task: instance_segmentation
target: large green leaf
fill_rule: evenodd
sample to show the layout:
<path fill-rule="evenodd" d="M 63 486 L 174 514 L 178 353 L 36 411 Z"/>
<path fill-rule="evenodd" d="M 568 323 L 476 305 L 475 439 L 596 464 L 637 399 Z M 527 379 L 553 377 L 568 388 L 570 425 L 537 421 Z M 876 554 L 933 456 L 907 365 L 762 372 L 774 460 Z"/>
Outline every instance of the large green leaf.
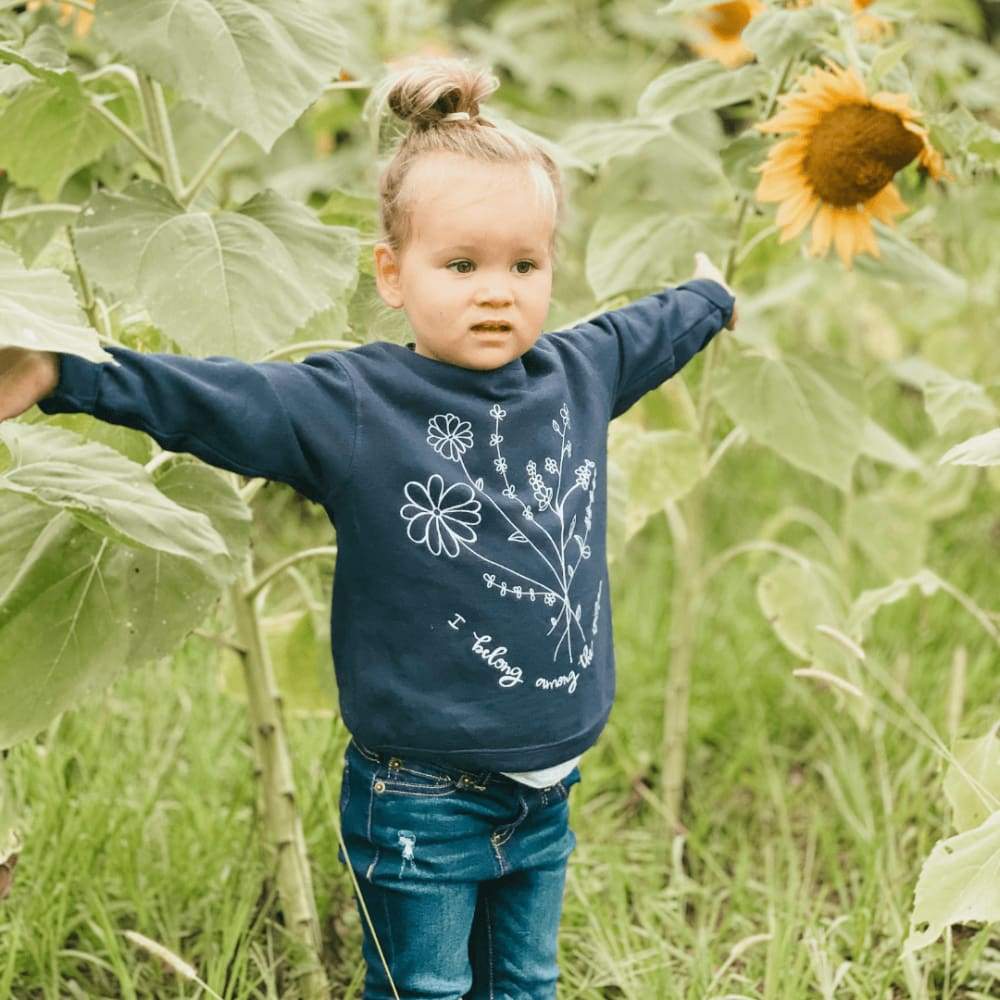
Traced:
<path fill-rule="evenodd" d="M 232 576 L 228 549 L 208 517 L 181 506 L 157 490 L 148 473 L 109 447 L 81 438 L 71 432 L 44 424 L 28 425 L 6 421 L 0 425 L 0 441 L 10 450 L 14 465 L 0 477 L 0 491 L 14 492 L 50 507 L 67 512 L 96 533 L 127 545 L 138 545 L 182 557 L 200 566 L 221 583 Z"/>
<path fill-rule="evenodd" d="M 38 81 L 21 89 L 0 112 L 0 165 L 19 186 L 37 189 L 44 200 L 55 200 L 68 177 L 81 167 L 95 160 L 118 140 L 118 133 L 93 109 L 76 76 L 68 72 Z"/>
<path fill-rule="evenodd" d="M 911 356 L 889 364 L 888 368 L 891 374 L 904 383 L 922 391 L 926 410 L 938 433 L 945 433 L 953 429 L 962 429 L 983 420 L 994 420 L 997 416 L 997 409 L 983 387 L 974 382 L 959 378 L 918 356 Z"/>
<path fill-rule="evenodd" d="M 952 269 L 930 257 L 928 253 L 901 233 L 897 228 L 872 219 L 872 226 L 876 235 L 880 254 L 878 258 L 866 253 L 854 257 L 854 265 L 860 273 L 888 280 L 892 284 L 901 283 L 915 286 L 921 289 L 934 286 L 943 294 L 961 300 L 969 295 L 968 281 Z"/>
<path fill-rule="evenodd" d="M 962 465 L 993 466 L 1000 465 L 1000 427 L 971 438 L 952 447 L 939 459 L 939 463 L 950 463 Z"/>
<path fill-rule="evenodd" d="M 276 683 L 282 699 L 282 708 L 287 714 L 299 717 L 333 717 L 339 709 L 329 645 L 329 628 L 319 623 L 311 610 L 301 614 L 265 621 L 263 631 Z M 219 687 L 235 699 L 246 702 L 247 696 L 241 659 L 232 651 L 224 648 L 220 654 Z"/>
<path fill-rule="evenodd" d="M 962 833 L 982 824 L 991 813 L 1000 809 L 1000 740 L 998 736 L 1000 725 L 999 721 L 981 738 L 956 740 L 953 753 L 961 769 L 954 763 L 950 764 L 944 782 L 944 791 L 953 811 L 953 824 L 958 832 Z"/>
<path fill-rule="evenodd" d="M 878 461 L 909 471 L 923 471 L 924 465 L 920 458 L 869 416 L 865 421 L 862 434 L 861 449 L 862 453 Z"/>
<path fill-rule="evenodd" d="M 77 230 L 77 248 L 86 269 L 96 282 L 121 298 L 135 296 L 145 304 L 154 323 L 187 351 L 196 355 L 221 354 L 252 361 L 287 342 L 295 330 L 317 312 L 331 306 L 357 283 L 357 232 L 351 228 L 322 225 L 308 209 L 265 189 L 234 211 L 183 211 L 165 188 L 141 179 L 120 193 L 100 192 L 84 212 Z"/>
<path fill-rule="evenodd" d="M 757 57 L 762 65 L 775 66 L 810 47 L 823 32 L 835 28 L 836 21 L 834 12 L 824 7 L 810 7 L 800 10 L 768 10 L 752 18 L 740 35 L 740 39 Z"/>
<path fill-rule="evenodd" d="M 749 355 L 738 356 L 725 363 L 715 376 L 713 393 L 731 418 L 744 427 L 751 437 L 774 450 L 793 465 L 810 472 L 844 490 L 848 488 L 854 463 L 861 450 L 866 417 L 863 385 L 859 376 L 839 361 L 816 353 L 802 357 L 773 358 Z"/>
<path fill-rule="evenodd" d="M 69 513 L 38 506 L 26 516 L 23 509 L 29 506 L 21 497 L 0 491 L 0 535 L 17 543 L 4 562 L 18 558 L 18 571 L 0 596 L 0 747 L 7 747 L 34 735 L 60 713 L 93 691 L 104 688 L 124 669 L 130 630 L 141 625 L 126 618 L 128 579 L 108 571 L 108 561 L 114 547 L 111 541 L 89 531 Z M 23 529 L 28 516 L 33 517 L 35 531 L 16 534 L 10 528 L 12 519 Z"/>
<path fill-rule="evenodd" d="M 796 563 L 784 561 L 758 578 L 756 589 L 756 597 L 762 612 L 783 645 L 803 661 L 825 668 L 836 675 L 856 679 L 855 665 L 846 649 L 828 635 L 816 629 L 820 624 L 843 632 L 847 608 L 843 599 L 827 576 L 809 562 Z"/>
<path fill-rule="evenodd" d="M 969 921 L 991 922 L 1000 920 L 1000 809 L 990 816 L 979 826 L 938 842 L 925 862 L 917 882 L 909 935 L 904 943 L 904 951 L 914 951 L 930 944 L 938 938 L 947 925 Z"/>
<path fill-rule="evenodd" d="M 651 209 L 650 205 L 640 203 L 616 207 L 600 215 L 591 231 L 586 250 L 586 277 L 598 300 L 604 301 L 621 292 L 662 284 L 669 276 L 689 273 L 695 250 L 703 250 L 712 257 L 724 253 L 727 226 L 716 216 L 676 215 Z"/>
<path fill-rule="evenodd" d="M 204 617 L 219 596 L 220 582 L 206 567 L 156 549 L 119 546 L 109 559 L 108 571 L 128 580 L 128 620 L 141 623 L 141 628 L 131 633 L 127 659 L 130 665 L 137 666 L 169 654 Z M 228 584 L 242 566 L 250 541 L 251 513 L 226 475 L 200 462 L 185 458 L 174 460 L 154 473 L 155 487 L 170 500 L 195 514 L 206 516 L 225 542 L 228 553 L 227 572 L 221 582 Z"/>
<path fill-rule="evenodd" d="M 849 536 L 888 579 L 914 575 L 925 563 L 930 534 L 928 516 L 920 497 L 889 489 L 855 497 L 847 509 L 846 525 Z"/>
<path fill-rule="evenodd" d="M 180 0 L 102 0 L 96 7 L 96 29 L 141 69 L 250 135 L 267 151 L 321 94 L 325 83 L 338 74 L 347 42 L 340 28 L 337 0 Z"/>
<path fill-rule="evenodd" d="M 679 430 L 643 430 L 629 424 L 618 422 L 611 424 L 608 447 L 616 463 L 627 479 L 627 501 L 625 509 L 625 543 L 638 532 L 650 518 L 662 511 L 667 501 L 681 499 L 697 482 L 703 473 L 707 458 L 703 444 L 697 434 Z"/>
<path fill-rule="evenodd" d="M 34 79 L 53 79 L 67 69 L 68 57 L 64 42 L 58 28 L 51 24 L 43 24 L 30 34 L 19 48 L 6 41 L 0 48 L 0 93 L 7 93 Z M 17 55 L 31 65 L 31 71 L 18 64 L 6 62 L 4 52 L 16 51 Z"/>
<path fill-rule="evenodd" d="M 73 707 L 89 694 L 101 691 L 126 669 L 170 653 L 189 631 L 200 622 L 219 592 L 219 583 L 201 563 L 149 549 L 116 545 L 111 539 L 92 532 L 69 513 L 12 493 L 0 491 L 0 686 L 0 748 L 31 737 L 65 709 Z M 211 518 L 212 527 L 224 537 L 231 553 L 229 581 L 247 552 L 250 512 L 224 477 L 204 464 L 177 459 L 157 474 L 156 485 L 176 503 L 190 505 L 191 515 Z"/>
<path fill-rule="evenodd" d="M 638 114 L 645 117 L 671 115 L 697 110 L 709 110 L 745 101 L 767 87 L 770 80 L 770 73 L 761 66 L 751 65 L 732 70 L 713 60 L 704 59 L 689 62 L 669 70 L 650 82 L 639 98 L 637 105 Z"/>
<path fill-rule="evenodd" d="M 912 576 L 894 581 L 884 587 L 863 590 L 854 600 L 848 615 L 847 625 L 848 633 L 860 642 L 869 621 L 881 607 L 898 601 L 907 596 L 914 587 L 918 587 L 925 598 L 931 596 L 943 587 L 943 581 L 931 570 L 924 567 Z"/>
<path fill-rule="evenodd" d="M 67 276 L 52 268 L 26 269 L 12 250 L 0 245 L 0 345 L 77 354 L 91 361 L 113 360 L 113 356 L 99 347 L 96 334 L 88 325 Z"/>

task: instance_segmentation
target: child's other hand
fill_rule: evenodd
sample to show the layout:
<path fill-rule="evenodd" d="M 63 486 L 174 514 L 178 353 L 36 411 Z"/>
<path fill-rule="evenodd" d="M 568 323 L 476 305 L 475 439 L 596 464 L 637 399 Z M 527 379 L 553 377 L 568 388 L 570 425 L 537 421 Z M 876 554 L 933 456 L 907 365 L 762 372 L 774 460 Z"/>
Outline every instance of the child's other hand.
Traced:
<path fill-rule="evenodd" d="M 18 416 L 54 390 L 58 384 L 60 367 L 59 356 L 57 352 L 35 350 L 11 347 L 0 348 L 0 421 Z"/>
<path fill-rule="evenodd" d="M 693 277 L 711 279 L 722 285 L 731 295 L 735 295 L 722 274 L 715 266 L 705 253 L 700 251 L 695 253 L 695 259 L 696 265 Z M 726 324 L 726 328 L 731 330 L 735 327 L 737 320 L 737 305 L 734 306 L 730 322 Z"/>

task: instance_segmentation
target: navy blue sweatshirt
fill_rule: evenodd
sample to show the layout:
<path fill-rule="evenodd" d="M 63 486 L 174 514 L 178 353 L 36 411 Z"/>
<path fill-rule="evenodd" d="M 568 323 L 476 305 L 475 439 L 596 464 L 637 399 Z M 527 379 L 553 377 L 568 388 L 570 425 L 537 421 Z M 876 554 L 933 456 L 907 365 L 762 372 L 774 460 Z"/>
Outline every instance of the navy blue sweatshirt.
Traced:
<path fill-rule="evenodd" d="M 45 413 L 80 412 L 146 432 L 167 450 L 194 454 L 212 465 L 249 476 L 282 481 L 324 507 L 336 529 L 337 547 L 331 621 L 332 652 L 344 725 L 362 744 L 389 754 L 441 760 L 471 770 L 527 771 L 556 766 L 595 744 L 611 710 L 616 683 L 606 555 L 606 450 L 608 423 L 683 367 L 731 318 L 735 299 L 719 283 L 702 278 L 656 292 L 563 331 L 544 333 L 525 354 L 491 371 L 467 369 L 417 354 L 412 347 L 378 340 L 349 350 L 312 353 L 300 362 L 247 362 L 224 356 L 200 358 L 108 347 L 116 362 L 97 363 L 63 353 L 58 388 L 37 404 Z"/>

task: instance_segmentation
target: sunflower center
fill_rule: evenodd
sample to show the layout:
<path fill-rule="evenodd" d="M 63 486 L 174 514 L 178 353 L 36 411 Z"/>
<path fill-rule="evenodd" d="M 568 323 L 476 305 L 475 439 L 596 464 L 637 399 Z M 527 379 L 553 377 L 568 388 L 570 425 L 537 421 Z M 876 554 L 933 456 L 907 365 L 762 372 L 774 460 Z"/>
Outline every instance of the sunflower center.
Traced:
<path fill-rule="evenodd" d="M 713 4 L 704 14 L 708 27 L 714 34 L 720 37 L 738 37 L 749 22 L 751 17 L 748 5 L 744 2 L 729 2 L 727 3 Z"/>
<path fill-rule="evenodd" d="M 803 162 L 803 168 L 817 194 L 827 203 L 840 207 L 853 206 L 871 198 L 890 182 L 895 173 L 911 161 L 923 147 L 920 137 L 905 128 L 897 114 L 866 104 L 848 104 L 836 108 L 823 116 L 811 133 L 810 143 Z"/>

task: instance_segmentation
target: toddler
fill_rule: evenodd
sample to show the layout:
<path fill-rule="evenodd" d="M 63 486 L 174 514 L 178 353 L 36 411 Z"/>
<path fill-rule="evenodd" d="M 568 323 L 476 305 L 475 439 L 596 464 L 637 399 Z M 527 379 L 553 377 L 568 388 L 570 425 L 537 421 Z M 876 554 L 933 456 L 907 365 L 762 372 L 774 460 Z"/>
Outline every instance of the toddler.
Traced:
<path fill-rule="evenodd" d="M 0 350 L 0 420 L 38 404 L 46 414 L 79 411 L 145 431 L 164 446 L 236 472 L 285 482 L 325 508 L 338 536 L 330 638 L 343 720 L 352 737 L 345 752 L 340 812 L 347 857 L 362 890 L 366 997 L 547 999 L 556 997 L 557 941 L 567 863 L 577 840 L 568 823 L 568 792 L 580 778 L 578 761 L 603 731 L 615 692 L 610 593 L 605 553 L 607 424 L 683 367 L 721 329 L 735 324 L 735 300 L 720 274 L 702 254 L 694 278 L 562 331 L 541 334 L 549 307 L 563 192 L 557 166 L 540 146 L 479 116 L 480 102 L 499 86 L 496 77 L 456 59 L 416 62 L 388 78 L 372 96 L 411 125 L 380 180 L 381 239 L 373 248 L 378 293 L 388 306 L 404 310 L 415 338 L 405 345 L 380 341 L 291 363 L 149 354 L 108 346 L 116 363 L 95 364 L 72 354 Z"/>

